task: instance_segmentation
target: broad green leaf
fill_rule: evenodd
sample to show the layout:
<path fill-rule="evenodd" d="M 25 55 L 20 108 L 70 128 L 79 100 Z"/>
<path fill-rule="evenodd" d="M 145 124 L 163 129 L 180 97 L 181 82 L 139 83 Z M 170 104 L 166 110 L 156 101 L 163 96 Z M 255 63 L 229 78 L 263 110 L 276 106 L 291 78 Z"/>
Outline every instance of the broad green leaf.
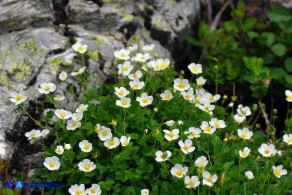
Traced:
<path fill-rule="evenodd" d="M 248 31 L 247 34 L 249 39 L 251 39 L 255 38 L 259 36 L 259 33 L 254 31 Z"/>
<path fill-rule="evenodd" d="M 285 125 L 288 127 L 292 127 L 292 118 L 287 119 L 285 121 Z"/>
<path fill-rule="evenodd" d="M 243 61 L 246 67 L 250 70 L 255 74 L 256 74 L 258 77 L 262 69 L 263 65 L 263 60 L 262 58 L 252 57 L 243 57 Z"/>
<path fill-rule="evenodd" d="M 275 39 L 275 34 L 270 32 L 265 32 L 261 35 L 266 38 L 266 45 L 269 46 L 273 44 Z"/>
<path fill-rule="evenodd" d="M 276 44 L 271 47 L 272 52 L 276 55 L 280 57 L 284 55 L 286 53 L 287 49 L 288 48 L 284 47 L 286 46 L 280 43 Z"/>
<path fill-rule="evenodd" d="M 292 14 L 290 10 L 278 4 L 273 4 L 271 8 L 266 11 L 266 13 L 269 19 L 270 20 L 274 22 L 281 22 L 290 20 L 292 18 Z"/>
<path fill-rule="evenodd" d="M 272 73 L 274 77 L 274 78 L 278 79 L 282 79 L 286 74 L 285 70 L 281 68 L 274 68 L 272 69 Z"/>
<path fill-rule="evenodd" d="M 284 77 L 286 82 L 290 84 L 292 84 L 292 75 L 286 74 L 285 77 Z"/>
<path fill-rule="evenodd" d="M 290 57 L 286 59 L 284 63 L 286 69 L 288 73 L 289 71 L 289 73 L 292 72 L 292 57 Z"/>

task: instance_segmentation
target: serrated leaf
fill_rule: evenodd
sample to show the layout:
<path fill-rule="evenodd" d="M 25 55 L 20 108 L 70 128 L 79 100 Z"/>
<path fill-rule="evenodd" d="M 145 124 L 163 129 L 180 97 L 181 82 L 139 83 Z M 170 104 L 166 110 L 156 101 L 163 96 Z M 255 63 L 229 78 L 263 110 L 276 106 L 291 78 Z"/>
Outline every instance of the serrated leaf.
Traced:
<path fill-rule="evenodd" d="M 286 59 L 284 63 L 285 69 L 286 67 L 287 72 L 290 72 L 288 73 L 292 72 L 292 57 L 290 57 Z"/>
<path fill-rule="evenodd" d="M 279 43 L 277 44 L 276 44 L 271 47 L 271 51 L 276 55 L 280 57 L 282 56 L 286 53 L 287 49 L 288 48 L 284 47 L 286 46 L 280 43 Z"/>

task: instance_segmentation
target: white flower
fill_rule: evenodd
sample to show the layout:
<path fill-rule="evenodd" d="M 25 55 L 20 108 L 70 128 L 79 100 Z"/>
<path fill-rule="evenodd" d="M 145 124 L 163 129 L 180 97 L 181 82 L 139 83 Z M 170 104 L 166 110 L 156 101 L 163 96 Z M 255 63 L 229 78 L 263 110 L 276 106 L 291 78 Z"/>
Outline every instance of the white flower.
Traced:
<path fill-rule="evenodd" d="M 192 74 L 198 74 L 202 73 L 202 65 L 200 64 L 190 63 L 192 64 L 188 65 L 188 69 L 190 70 Z"/>
<path fill-rule="evenodd" d="M 77 122 L 81 121 L 83 117 L 83 112 L 76 112 L 78 113 L 73 113 L 72 116 L 72 120 L 76 121 Z"/>
<path fill-rule="evenodd" d="M 120 139 L 120 142 L 122 146 L 128 146 L 131 139 L 131 137 L 122 136 Z"/>
<path fill-rule="evenodd" d="M 67 150 L 70 150 L 71 148 L 71 144 L 64 144 L 64 148 Z"/>
<path fill-rule="evenodd" d="M 56 89 L 56 85 L 52 83 L 41 83 L 40 86 L 39 90 L 38 88 L 39 93 L 44 94 L 48 94 L 54 92 Z"/>
<path fill-rule="evenodd" d="M 195 162 L 195 165 L 200 168 L 202 168 L 206 166 L 207 166 L 208 162 L 207 158 L 205 156 L 201 156 L 197 158 Z"/>
<path fill-rule="evenodd" d="M 79 187 L 76 183 L 75 185 L 71 185 L 71 186 L 68 191 L 70 191 L 68 192 L 72 195 L 84 195 L 88 194 L 86 193 L 84 184 L 81 184 Z"/>
<path fill-rule="evenodd" d="M 92 145 L 89 141 L 88 143 L 88 140 L 84 140 L 81 142 L 79 142 L 79 146 L 81 150 L 82 151 L 87 153 L 91 151 L 92 149 Z"/>
<path fill-rule="evenodd" d="M 96 165 L 88 159 L 84 159 L 83 161 L 78 163 L 79 170 L 80 170 L 84 172 L 90 172 L 96 168 Z"/>
<path fill-rule="evenodd" d="M 129 45 L 127 49 L 131 51 L 136 51 L 138 48 L 137 44 L 133 44 L 135 45 L 130 46 Z"/>
<path fill-rule="evenodd" d="M 175 89 L 179 91 L 185 91 L 189 89 L 190 87 L 189 81 L 186 79 L 184 79 L 178 78 L 174 80 L 174 87 L 173 85 L 174 89 Z"/>
<path fill-rule="evenodd" d="M 245 116 L 241 116 L 237 114 L 234 115 L 234 119 L 237 123 L 241 123 L 247 118 Z"/>
<path fill-rule="evenodd" d="M 185 100 L 192 101 L 194 98 L 194 92 L 192 88 L 191 88 L 186 92 L 187 91 L 182 91 L 181 94 Z"/>
<path fill-rule="evenodd" d="M 66 129 L 69 130 L 75 130 L 80 127 L 81 127 L 81 122 L 77 122 L 73 120 L 68 120 L 67 122 Z"/>
<path fill-rule="evenodd" d="M 64 100 L 65 98 L 66 100 L 66 97 L 61 95 L 56 95 L 54 98 L 54 100 L 59 102 Z"/>
<path fill-rule="evenodd" d="M 189 131 L 185 131 L 185 134 L 187 134 L 189 139 L 198 138 L 200 137 L 201 129 L 193 127 L 191 127 L 187 130 Z"/>
<path fill-rule="evenodd" d="M 78 108 L 76 110 L 77 113 L 81 113 L 85 112 L 88 108 L 88 105 L 86 104 L 80 104 Z"/>
<path fill-rule="evenodd" d="M 213 186 L 216 181 L 217 181 L 218 177 L 216 174 L 212 175 L 207 171 L 204 171 L 202 175 L 203 177 L 203 185 L 206 185 L 211 187 L 212 186 Z"/>
<path fill-rule="evenodd" d="M 104 143 L 104 144 L 108 149 L 112 149 L 117 147 L 120 143 L 120 141 L 117 137 L 113 137 L 109 139 L 107 139 Z"/>
<path fill-rule="evenodd" d="M 251 130 L 250 132 L 248 128 L 244 128 L 242 129 L 238 129 L 238 136 L 243 139 L 248 140 L 252 137 L 253 133 Z"/>
<path fill-rule="evenodd" d="M 142 74 L 141 70 L 137 70 L 135 73 L 127 75 L 129 76 L 127 77 L 131 80 L 138 79 L 142 78 L 143 74 Z"/>
<path fill-rule="evenodd" d="M 246 158 L 250 153 L 250 149 L 247 147 L 246 146 L 243 150 L 239 150 L 239 154 L 241 158 Z"/>
<path fill-rule="evenodd" d="M 60 119 L 69 119 L 72 115 L 73 114 L 69 111 L 68 111 L 61 109 L 56 109 L 58 110 L 54 110 L 56 111 L 54 112 L 56 116 Z"/>
<path fill-rule="evenodd" d="M 174 125 L 175 123 L 175 121 L 173 120 L 169 120 L 164 123 L 165 124 L 170 127 Z"/>
<path fill-rule="evenodd" d="M 171 152 L 167 150 L 168 151 L 162 152 L 163 151 L 158 151 L 155 153 L 156 157 L 155 160 L 158 162 L 162 162 L 167 160 L 171 157 L 172 153 Z"/>
<path fill-rule="evenodd" d="M 206 83 L 206 79 L 202 78 L 204 77 L 200 77 L 196 79 L 196 81 L 197 85 L 201 86 L 205 84 Z"/>
<path fill-rule="evenodd" d="M 215 108 L 215 106 L 210 104 L 211 103 L 205 103 L 202 105 L 197 105 L 197 107 L 206 112 L 210 114 L 211 115 L 214 113 L 212 112 Z"/>
<path fill-rule="evenodd" d="M 114 90 L 115 88 L 115 93 L 119 98 L 127 96 L 130 92 L 125 88 L 123 87 L 115 87 Z"/>
<path fill-rule="evenodd" d="M 135 90 L 139 90 L 143 88 L 145 84 L 144 81 L 139 82 L 141 81 L 138 79 L 134 79 L 130 81 L 129 84 L 131 88 Z"/>
<path fill-rule="evenodd" d="M 130 57 L 130 51 L 128 50 L 122 49 L 118 51 L 114 51 L 114 56 L 119 59 L 124 60 L 128 60 Z"/>
<path fill-rule="evenodd" d="M 99 124 L 96 124 L 94 132 L 95 131 L 97 133 L 99 133 L 102 128 L 103 127 Z"/>
<path fill-rule="evenodd" d="M 284 134 L 283 137 L 283 141 L 289 145 L 291 145 L 292 143 L 292 134 Z"/>
<path fill-rule="evenodd" d="M 141 195 L 149 195 L 149 190 L 147 189 L 142 189 L 141 191 Z"/>
<path fill-rule="evenodd" d="M 179 164 L 175 164 L 175 166 L 171 168 L 171 174 L 176 177 L 181 178 L 185 175 L 186 175 L 187 171 L 188 171 L 188 167 L 183 167 L 183 166 Z"/>
<path fill-rule="evenodd" d="M 282 168 L 284 167 L 281 165 L 277 165 L 279 166 L 272 166 L 273 172 L 276 177 L 281 178 L 281 176 L 286 175 L 287 174 L 287 170 Z"/>
<path fill-rule="evenodd" d="M 132 65 L 130 61 L 126 61 L 122 64 L 118 64 L 118 74 L 124 76 L 124 77 L 129 75 L 132 70 L 133 70 L 134 66 Z"/>
<path fill-rule="evenodd" d="M 171 131 L 167 130 L 163 130 L 164 134 L 165 132 L 164 138 L 168 141 L 170 141 L 175 140 L 179 138 L 179 131 L 178 129 L 174 129 Z"/>
<path fill-rule="evenodd" d="M 216 128 L 209 125 L 208 122 L 204 121 L 203 121 L 200 127 L 203 131 L 204 133 L 209 134 L 213 134 L 216 130 Z"/>
<path fill-rule="evenodd" d="M 158 71 L 166 69 L 170 64 L 170 60 L 168 59 L 158 59 L 156 60 L 150 61 L 148 64 L 148 66 L 152 68 L 156 71 Z"/>
<path fill-rule="evenodd" d="M 150 52 L 154 49 L 155 45 L 153 44 L 149 44 L 151 45 L 146 45 L 142 47 L 142 50 L 146 52 Z"/>
<path fill-rule="evenodd" d="M 29 132 L 25 133 L 25 136 L 29 139 L 27 140 L 36 139 L 40 137 L 41 137 L 41 131 L 40 130 L 36 130 L 34 129 Z"/>
<path fill-rule="evenodd" d="M 0 143 L 0 157 L 1 159 L 1 155 L 4 156 L 6 155 L 6 149 L 7 145 L 4 143 Z"/>
<path fill-rule="evenodd" d="M 238 104 L 237 113 L 241 116 L 242 116 L 246 117 L 251 115 L 251 111 L 249 107 L 248 106 L 242 107 L 244 106 L 240 104 L 239 106 Z"/>
<path fill-rule="evenodd" d="M 170 90 L 166 90 L 161 94 L 160 95 L 163 101 L 168 101 L 172 99 L 173 97 L 173 96 Z"/>
<path fill-rule="evenodd" d="M 11 96 L 10 101 L 12 102 L 16 105 L 18 105 L 24 102 L 25 100 L 26 102 L 27 97 L 24 92 L 20 91 L 22 92 L 16 93 L 18 92 L 14 92 L 10 93 L 10 98 Z"/>
<path fill-rule="evenodd" d="M 41 135 L 40 136 L 44 138 L 48 135 L 50 131 L 47 129 L 45 129 L 41 131 Z"/>
<path fill-rule="evenodd" d="M 263 143 L 258 150 L 258 152 L 264 156 L 265 157 L 270 157 L 275 155 L 277 151 L 275 148 L 276 147 L 272 144 L 267 144 Z"/>
<path fill-rule="evenodd" d="M 183 125 L 183 121 L 182 120 L 178 120 L 178 125 L 181 126 Z"/>
<path fill-rule="evenodd" d="M 131 99 L 129 98 L 123 97 L 122 96 L 120 100 L 116 100 L 116 105 L 124 108 L 129 108 L 131 105 Z"/>
<path fill-rule="evenodd" d="M 285 90 L 286 99 L 288 102 L 292 102 L 292 94 L 291 90 Z"/>
<path fill-rule="evenodd" d="M 225 128 L 226 126 L 224 121 L 223 120 L 219 120 L 216 118 L 212 118 L 210 122 L 209 123 L 212 127 L 219 128 Z"/>
<path fill-rule="evenodd" d="M 99 131 L 98 136 L 102 142 L 103 141 L 104 141 L 111 138 L 112 136 L 111 129 L 106 127 L 102 126 L 101 130 Z"/>
<path fill-rule="evenodd" d="M 200 182 L 197 176 L 192 176 L 191 178 L 188 176 L 187 175 L 184 179 L 184 182 L 186 186 L 186 188 L 190 189 L 192 188 L 194 189 L 200 185 Z"/>
<path fill-rule="evenodd" d="M 68 75 L 67 72 L 63 71 L 59 74 L 59 79 L 62 81 L 66 80 Z"/>
<path fill-rule="evenodd" d="M 52 171 L 53 170 L 57 170 L 61 167 L 60 166 L 59 158 L 55 156 L 51 156 L 53 157 L 49 157 L 45 158 L 45 162 L 43 163 L 44 165 L 47 169 Z"/>
<path fill-rule="evenodd" d="M 103 192 L 102 191 L 99 185 L 97 184 L 92 184 L 91 188 L 87 189 L 86 192 L 88 195 L 99 195 Z"/>
<path fill-rule="evenodd" d="M 72 46 L 73 50 L 80 53 L 81 54 L 83 54 L 87 51 L 88 47 L 87 45 L 83 45 L 79 42 L 77 42 L 73 45 Z"/>
<path fill-rule="evenodd" d="M 219 100 L 221 96 L 219 94 L 213 95 L 209 93 L 205 93 L 203 97 L 203 98 L 207 99 L 208 102 L 213 103 Z"/>
<path fill-rule="evenodd" d="M 143 53 L 137 53 L 135 57 L 132 58 L 133 61 L 141 62 L 145 62 L 149 59 L 151 58 L 151 57 L 149 53 L 141 54 Z"/>
<path fill-rule="evenodd" d="M 253 172 L 251 171 L 247 171 L 246 170 L 245 175 L 247 178 L 247 179 L 251 179 L 250 180 L 254 178 Z"/>
<path fill-rule="evenodd" d="M 55 150 L 56 153 L 60 155 L 62 155 L 64 151 L 64 150 L 63 146 L 59 145 L 58 145 Z"/>
<path fill-rule="evenodd" d="M 194 151 L 195 149 L 195 147 L 192 147 L 192 140 L 188 139 L 186 139 L 185 142 L 181 141 L 178 142 L 179 147 L 180 145 L 181 150 L 184 154 L 188 154 Z"/>
<path fill-rule="evenodd" d="M 75 72 L 73 72 L 72 71 L 71 76 L 76 76 L 80 75 L 84 73 L 86 68 L 84 65 L 83 67 L 82 67 Z"/>
<path fill-rule="evenodd" d="M 144 107 L 150 105 L 152 103 L 153 99 L 153 98 L 152 96 L 148 96 L 147 93 L 145 93 L 145 92 L 141 94 L 141 96 L 136 98 L 136 101 L 138 101 L 140 105 L 140 106 Z"/>

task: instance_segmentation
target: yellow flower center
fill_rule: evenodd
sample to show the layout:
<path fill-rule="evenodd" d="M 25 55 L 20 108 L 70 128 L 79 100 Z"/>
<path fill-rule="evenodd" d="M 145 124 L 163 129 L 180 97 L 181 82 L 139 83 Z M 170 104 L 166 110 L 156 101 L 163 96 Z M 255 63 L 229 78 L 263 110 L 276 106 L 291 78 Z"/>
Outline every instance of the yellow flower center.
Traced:
<path fill-rule="evenodd" d="M 202 165 L 203 167 L 204 163 L 203 161 L 199 161 L 198 163 L 201 167 Z"/>
<path fill-rule="evenodd" d="M 146 58 L 143 54 L 141 57 L 141 60 L 145 60 Z"/>
<path fill-rule="evenodd" d="M 84 145 L 83 149 L 86 150 L 90 149 L 89 148 L 89 146 L 88 145 Z"/>
<path fill-rule="evenodd" d="M 208 106 L 205 106 L 204 109 L 206 111 L 210 111 Z"/>
<path fill-rule="evenodd" d="M 290 144 L 292 141 L 292 139 L 290 138 L 289 138 L 285 141 Z"/>
<path fill-rule="evenodd" d="M 43 89 L 46 91 L 50 91 L 51 87 L 49 86 L 47 86 Z"/>
<path fill-rule="evenodd" d="M 171 139 L 172 138 L 176 135 L 172 132 L 169 132 L 168 135 Z"/>
<path fill-rule="evenodd" d="M 72 127 L 76 127 L 77 125 L 77 123 L 75 122 L 73 122 L 71 123 Z"/>
<path fill-rule="evenodd" d="M 192 68 L 193 73 L 194 72 L 197 72 L 198 70 L 198 68 L 196 66 Z"/>
<path fill-rule="evenodd" d="M 81 195 L 82 193 L 82 191 L 80 189 L 76 189 L 78 190 L 75 190 L 75 194 L 77 195 Z"/>
<path fill-rule="evenodd" d="M 125 53 L 121 52 L 120 55 L 121 58 L 125 58 L 127 55 Z"/>
<path fill-rule="evenodd" d="M 182 170 L 177 170 L 176 173 L 176 175 L 180 177 L 184 175 L 183 174 Z"/>
<path fill-rule="evenodd" d="M 96 193 L 96 190 L 93 188 L 91 188 L 90 192 L 94 194 Z"/>
<path fill-rule="evenodd" d="M 186 85 L 182 82 L 180 83 L 179 83 L 178 87 L 180 88 L 184 88 L 185 86 Z"/>
<path fill-rule="evenodd" d="M 220 127 L 220 122 L 216 121 L 215 123 L 214 121 L 214 126 L 216 127 Z"/>
<path fill-rule="evenodd" d="M 212 102 L 215 100 L 213 96 L 212 96 L 208 99 Z"/>
<path fill-rule="evenodd" d="M 127 102 L 128 101 L 125 100 L 121 101 L 121 104 L 124 106 L 128 105 L 127 104 Z"/>
<path fill-rule="evenodd" d="M 59 118 L 63 119 L 67 116 L 66 115 L 65 113 L 61 113 L 59 117 Z"/>
<path fill-rule="evenodd" d="M 241 136 L 243 138 L 247 138 L 247 133 L 242 133 Z"/>
<path fill-rule="evenodd" d="M 123 66 L 123 71 L 128 71 L 129 67 L 127 66 Z"/>
<path fill-rule="evenodd" d="M 123 91 L 119 91 L 118 93 L 121 97 L 122 95 L 123 97 L 124 93 Z"/>
<path fill-rule="evenodd" d="M 206 180 L 211 183 L 212 183 L 212 177 L 210 175 Z"/>
<path fill-rule="evenodd" d="M 108 146 L 112 146 L 116 144 L 115 143 L 113 140 L 110 140 L 108 144 L 110 145 Z"/>
<path fill-rule="evenodd" d="M 288 101 L 292 101 L 292 95 L 288 95 L 287 98 Z"/>
<path fill-rule="evenodd" d="M 50 167 L 54 167 L 55 166 L 55 162 L 50 162 L 49 165 Z"/>
<path fill-rule="evenodd" d="M 162 159 L 166 159 L 168 155 L 167 156 L 167 152 L 165 152 L 160 156 Z"/>
<path fill-rule="evenodd" d="M 99 133 L 101 129 L 100 127 L 96 127 L 95 130 L 96 133 Z"/>
<path fill-rule="evenodd" d="M 166 94 L 165 97 L 165 99 L 169 100 L 171 97 L 171 95 L 170 94 Z"/>
<path fill-rule="evenodd" d="M 265 149 L 264 152 L 265 154 L 269 154 L 270 152 L 270 150 L 269 149 Z"/>
<path fill-rule="evenodd" d="M 102 134 L 103 136 L 107 136 L 108 132 L 106 131 L 105 130 Z"/>
<path fill-rule="evenodd" d="M 89 170 L 90 169 L 90 165 L 85 165 L 84 168 L 85 170 Z"/>
<path fill-rule="evenodd" d="M 191 180 L 190 180 L 187 185 L 191 187 L 192 186 L 194 186 L 194 182 Z"/>
<path fill-rule="evenodd" d="M 125 146 L 126 146 L 130 143 L 128 141 L 124 141 L 123 144 Z"/>
<path fill-rule="evenodd" d="M 16 101 L 20 101 L 22 98 L 22 96 L 18 95 L 15 97 Z"/>
<path fill-rule="evenodd" d="M 184 144 L 183 149 L 187 151 L 189 148 L 189 146 L 185 145 Z"/>
<path fill-rule="evenodd" d="M 82 45 L 79 45 L 77 49 L 79 52 L 82 52 L 83 48 L 84 49 Z"/>
<path fill-rule="evenodd" d="M 35 137 L 35 132 L 31 132 L 30 135 L 31 137 Z"/>
<path fill-rule="evenodd" d="M 143 98 L 142 101 L 144 104 L 148 103 L 148 99 L 147 98 Z"/>
<path fill-rule="evenodd" d="M 161 69 L 165 69 L 167 65 L 165 64 L 167 63 L 163 63 L 160 65 Z"/>
<path fill-rule="evenodd" d="M 185 96 L 186 101 L 187 100 L 189 100 L 191 96 L 187 94 Z"/>
<path fill-rule="evenodd" d="M 281 171 L 279 169 L 275 169 L 274 172 L 275 175 L 280 176 L 281 176 Z"/>
<path fill-rule="evenodd" d="M 212 128 L 209 126 L 208 125 L 205 129 L 206 132 L 210 132 Z"/>
<path fill-rule="evenodd" d="M 191 132 L 191 136 L 195 137 L 196 136 L 197 136 L 196 132 Z"/>
<path fill-rule="evenodd" d="M 242 157 L 246 157 L 247 155 L 248 154 L 244 151 L 242 151 L 241 154 Z"/>

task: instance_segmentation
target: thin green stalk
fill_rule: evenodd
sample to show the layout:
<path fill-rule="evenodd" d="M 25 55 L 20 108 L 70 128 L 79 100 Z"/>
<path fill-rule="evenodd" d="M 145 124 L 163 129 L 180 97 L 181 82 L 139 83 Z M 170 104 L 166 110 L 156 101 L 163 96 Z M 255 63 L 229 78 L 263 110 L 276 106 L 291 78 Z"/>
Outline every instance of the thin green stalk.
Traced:
<path fill-rule="evenodd" d="M 22 105 L 20 105 L 20 106 L 24 112 L 30 119 L 34 121 L 35 124 L 43 129 L 46 129 L 48 127 L 43 126 L 40 122 L 35 119 L 24 109 Z"/>

